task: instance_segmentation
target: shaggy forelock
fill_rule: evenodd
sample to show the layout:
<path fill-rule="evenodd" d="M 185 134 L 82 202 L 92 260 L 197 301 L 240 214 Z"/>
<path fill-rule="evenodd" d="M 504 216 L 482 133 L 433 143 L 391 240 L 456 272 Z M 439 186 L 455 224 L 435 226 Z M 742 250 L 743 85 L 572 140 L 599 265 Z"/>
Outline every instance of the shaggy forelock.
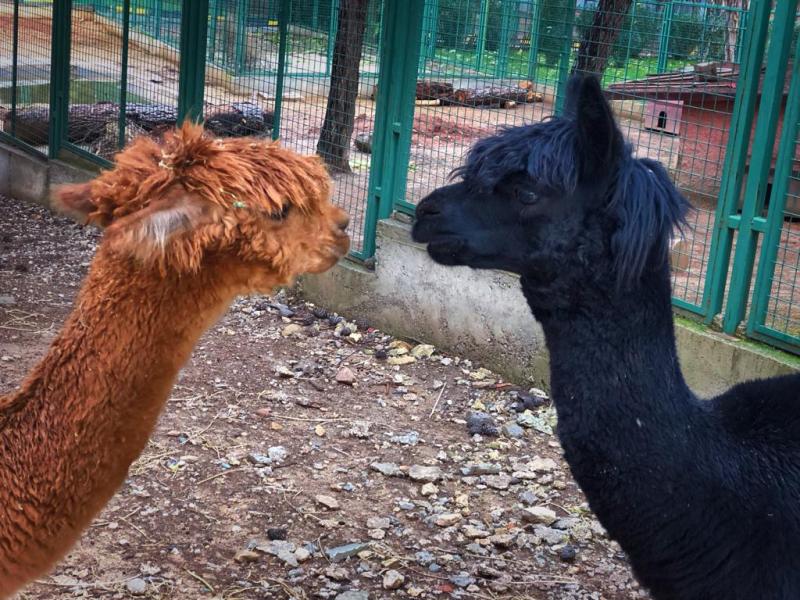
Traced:
<path fill-rule="evenodd" d="M 504 129 L 497 135 L 480 140 L 471 149 L 464 164 L 453 173 L 483 190 L 490 191 L 507 176 L 517 173 L 526 173 L 538 183 L 548 188 L 568 194 L 573 192 L 577 184 L 578 173 L 575 158 L 576 131 L 574 123 L 565 119 L 551 118 L 537 124 Z"/>

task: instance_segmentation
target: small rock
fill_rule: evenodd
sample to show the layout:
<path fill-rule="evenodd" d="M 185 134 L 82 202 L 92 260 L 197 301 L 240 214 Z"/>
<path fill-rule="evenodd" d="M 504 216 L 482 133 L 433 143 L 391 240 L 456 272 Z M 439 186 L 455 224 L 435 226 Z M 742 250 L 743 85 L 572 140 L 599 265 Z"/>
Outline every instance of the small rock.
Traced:
<path fill-rule="evenodd" d="M 292 323 L 283 328 L 281 335 L 284 337 L 288 337 L 296 335 L 303 331 L 303 328 L 300 324 Z"/>
<path fill-rule="evenodd" d="M 576 558 L 576 549 L 571 545 L 567 544 L 560 549 L 558 553 L 561 560 L 565 562 L 574 562 Z"/>
<path fill-rule="evenodd" d="M 386 476 L 391 477 L 399 477 L 404 475 L 403 471 L 401 470 L 399 466 L 394 463 L 371 463 L 370 468 Z"/>
<path fill-rule="evenodd" d="M 551 472 L 557 468 L 557 464 L 554 460 L 549 458 L 544 458 L 536 457 L 530 462 L 530 467 L 533 471 L 538 472 L 542 472 L 547 473 Z"/>
<path fill-rule="evenodd" d="M 325 495 L 318 495 L 314 497 L 316 502 L 331 510 L 338 510 L 340 506 L 338 500 L 337 500 L 331 496 Z"/>
<path fill-rule="evenodd" d="M 326 554 L 329 560 L 334 563 L 341 562 L 352 556 L 356 555 L 360 552 L 369 548 L 369 542 L 356 542 L 332 548 L 326 550 Z"/>
<path fill-rule="evenodd" d="M 417 444 L 419 440 L 419 433 L 412 430 L 405 434 L 393 436 L 390 438 L 390 442 L 413 446 Z"/>
<path fill-rule="evenodd" d="M 488 540 L 494 545 L 501 548 L 507 548 L 511 547 L 516 537 L 514 534 L 496 534 L 489 537 Z"/>
<path fill-rule="evenodd" d="M 437 516 L 434 521 L 437 526 L 442 527 L 449 527 L 454 525 L 462 519 L 462 515 L 458 513 L 444 513 Z"/>
<path fill-rule="evenodd" d="M 298 562 L 302 563 L 309 559 L 311 555 L 310 551 L 305 548 L 301 547 L 296 549 L 294 553 L 296 558 Z"/>
<path fill-rule="evenodd" d="M 366 522 L 368 529 L 388 529 L 390 526 L 390 519 L 386 517 L 370 517 Z"/>
<path fill-rule="evenodd" d="M 476 434 L 491 437 L 496 437 L 499 435 L 499 431 L 492 417 L 486 413 L 482 412 L 473 412 L 467 418 L 467 427 L 469 435 L 474 435 Z"/>
<path fill-rule="evenodd" d="M 467 525 L 462 530 L 465 536 L 470 539 L 475 539 L 486 538 L 492 535 L 487 531 L 479 527 L 471 525 Z"/>
<path fill-rule="evenodd" d="M 563 531 L 558 530 L 542 525 L 537 525 L 534 529 L 534 535 L 542 540 L 549 545 L 555 545 L 563 543 L 567 540 L 567 534 Z"/>
<path fill-rule="evenodd" d="M 133 595 L 142 595 L 146 592 L 147 586 L 147 582 L 140 578 L 133 578 L 127 582 L 126 586 L 129 593 Z"/>
<path fill-rule="evenodd" d="M 348 570 L 342 567 L 337 567 L 332 565 L 327 567 L 324 572 L 325 576 L 334 581 L 349 581 L 351 578 L 350 574 Z"/>
<path fill-rule="evenodd" d="M 275 556 L 282 561 L 291 567 L 297 567 L 298 563 L 294 553 L 296 549 L 296 545 L 294 543 L 282 540 L 274 540 L 267 543 L 258 543 L 254 548 L 259 551 Z"/>
<path fill-rule="evenodd" d="M 535 523 L 547 525 L 553 524 L 557 518 L 557 514 L 552 509 L 542 506 L 532 506 L 534 507 L 525 508 L 521 513 L 521 518 L 523 522 L 530 523 Z"/>
<path fill-rule="evenodd" d="M 346 366 L 342 366 L 338 371 L 334 379 L 339 383 L 348 385 L 352 385 L 356 381 L 355 375 L 351 369 Z"/>
<path fill-rule="evenodd" d="M 387 359 L 387 363 L 391 365 L 401 365 L 399 366 L 410 364 L 416 362 L 416 358 L 410 355 L 401 355 L 399 356 L 391 356 Z"/>
<path fill-rule="evenodd" d="M 237 552 L 233 559 L 237 562 L 244 564 L 257 562 L 261 556 L 260 554 L 251 550 L 245 549 Z"/>
<path fill-rule="evenodd" d="M 535 504 L 538 500 L 537 495 L 531 490 L 525 490 L 518 495 L 518 499 L 525 505 L 529 506 Z"/>
<path fill-rule="evenodd" d="M 276 367 L 275 371 L 278 376 L 285 378 L 291 378 L 295 377 L 295 373 L 291 370 L 285 366 L 281 365 Z"/>
<path fill-rule="evenodd" d="M 374 353 L 374 357 L 378 360 L 386 360 L 388 356 L 388 352 L 384 349 L 376 349 Z"/>
<path fill-rule="evenodd" d="M 383 588 L 389 590 L 395 590 L 401 587 L 405 580 L 404 576 L 396 570 L 391 569 L 384 573 L 383 580 Z"/>
<path fill-rule="evenodd" d="M 415 555 L 416 562 L 422 566 L 428 566 L 434 562 L 435 558 L 433 554 L 427 551 L 418 551 Z"/>
<path fill-rule="evenodd" d="M 552 527 L 555 529 L 564 530 L 570 530 L 576 527 L 580 523 L 580 519 L 573 517 L 565 517 L 557 520 L 550 525 Z"/>
<path fill-rule="evenodd" d="M 412 465 L 409 470 L 409 476 L 413 481 L 434 482 L 438 480 L 442 477 L 442 472 L 440 468 L 436 466 L 432 466 Z"/>
<path fill-rule="evenodd" d="M 344 592 L 337 594 L 334 600 L 369 600 L 369 595 L 367 591 L 357 590 L 349 590 Z"/>
<path fill-rule="evenodd" d="M 517 424 L 512 422 L 508 422 L 503 425 L 502 429 L 502 433 L 507 437 L 512 438 L 521 438 L 524 434 L 524 430 Z"/>
<path fill-rule="evenodd" d="M 283 463 L 288 456 L 288 451 L 282 446 L 276 446 L 268 448 L 268 455 L 271 461 L 278 463 Z"/>
<path fill-rule="evenodd" d="M 14 296 L 8 295 L 0 295 L 0 306 L 12 306 L 16 304 L 16 299 Z"/>
<path fill-rule="evenodd" d="M 475 583 L 475 578 L 471 576 L 466 572 L 463 571 L 458 574 L 449 577 L 449 581 L 456 586 L 461 588 L 465 588 Z"/>
<path fill-rule="evenodd" d="M 534 410 L 548 403 L 548 398 L 544 392 L 540 390 L 535 390 L 536 393 L 519 392 L 517 396 L 517 401 L 514 407 L 518 412 L 522 412 L 526 410 Z"/>
<path fill-rule="evenodd" d="M 371 539 L 379 540 L 383 540 L 386 536 L 386 532 L 382 529 L 370 529 L 367 533 Z"/>
<path fill-rule="evenodd" d="M 434 484 L 429 482 L 424 484 L 423 485 L 420 490 L 421 495 L 426 497 L 436 495 L 439 491 L 438 487 Z"/>
<path fill-rule="evenodd" d="M 469 464 L 461 468 L 461 473 L 465 476 L 488 475 L 495 475 L 500 473 L 501 469 L 501 465 L 498 463 L 475 463 L 473 464 Z"/>
<path fill-rule="evenodd" d="M 427 344 L 420 344 L 411 349 L 410 354 L 415 358 L 420 359 L 425 358 L 429 358 L 435 351 L 434 346 Z"/>
<path fill-rule="evenodd" d="M 255 465 L 267 465 L 271 464 L 272 460 L 270 457 L 263 454 L 257 453 L 250 453 L 247 457 L 248 461 Z"/>
<path fill-rule="evenodd" d="M 269 540 L 286 540 L 289 531 L 285 528 L 267 528 L 267 536 Z"/>
<path fill-rule="evenodd" d="M 329 315 L 329 312 L 324 308 L 320 307 L 316 307 L 312 310 L 312 314 L 318 319 L 327 319 Z"/>
<path fill-rule="evenodd" d="M 501 474 L 497 475 L 493 475 L 485 476 L 484 480 L 486 485 L 494 489 L 500 490 L 504 490 L 508 489 L 512 481 L 511 477 L 505 474 Z"/>

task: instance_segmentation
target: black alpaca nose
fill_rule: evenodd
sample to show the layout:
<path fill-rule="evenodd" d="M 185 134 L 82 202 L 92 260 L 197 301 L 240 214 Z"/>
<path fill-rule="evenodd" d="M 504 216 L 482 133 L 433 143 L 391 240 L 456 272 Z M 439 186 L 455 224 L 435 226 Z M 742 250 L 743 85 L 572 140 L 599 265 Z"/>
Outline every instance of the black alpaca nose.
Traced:
<path fill-rule="evenodd" d="M 418 219 L 427 216 L 432 216 L 440 214 L 440 210 L 430 198 L 425 198 L 417 205 L 416 212 L 416 216 Z"/>

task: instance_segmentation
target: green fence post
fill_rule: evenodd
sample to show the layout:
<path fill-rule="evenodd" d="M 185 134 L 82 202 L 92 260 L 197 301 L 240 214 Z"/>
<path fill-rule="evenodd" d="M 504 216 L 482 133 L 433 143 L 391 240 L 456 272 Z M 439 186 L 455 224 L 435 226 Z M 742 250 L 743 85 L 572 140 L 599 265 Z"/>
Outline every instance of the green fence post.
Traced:
<path fill-rule="evenodd" d="M 217 42 L 217 33 L 219 14 L 219 0 L 210 0 L 210 12 L 211 16 L 209 26 L 209 32 L 208 37 L 209 39 L 208 58 L 213 62 L 216 56 Z"/>
<path fill-rule="evenodd" d="M 758 327 L 764 324 L 774 277 L 776 260 L 780 241 L 784 213 L 794 157 L 795 148 L 800 130 L 800 38 L 798 40 L 792 65 L 791 83 L 786 104 L 786 110 L 783 121 L 783 126 L 773 181 L 767 218 L 767 228 L 764 234 L 754 290 L 753 300 L 747 325 L 747 335 L 752 336 Z"/>
<path fill-rule="evenodd" d="M 562 0 L 564 3 L 564 17 L 563 21 L 564 27 L 562 31 L 563 39 L 563 44 L 559 62 L 557 89 L 554 109 L 556 114 L 560 114 L 563 110 L 566 98 L 566 89 L 567 81 L 569 77 L 570 63 L 572 53 L 574 24 L 576 5 L 575 0 Z"/>
<path fill-rule="evenodd" d="M 750 167 L 745 192 L 726 308 L 723 320 L 723 331 L 732 335 L 744 317 L 746 311 L 757 244 L 757 233 L 753 228 L 753 220 L 763 208 L 770 171 L 778 119 L 782 101 L 787 62 L 791 48 L 792 27 L 799 0 L 780 0 L 775 8 L 770 45 L 768 52 L 761 100 L 759 108 Z"/>
<path fill-rule="evenodd" d="M 481 0 L 481 3 L 479 15 L 479 23 L 476 44 L 475 69 L 477 71 L 482 70 L 483 61 L 483 57 L 486 47 L 486 40 L 488 20 L 488 16 L 489 4 L 488 0 Z"/>
<path fill-rule="evenodd" d="M 16 132 L 17 102 L 18 84 L 18 62 L 19 40 L 19 6 L 20 0 L 14 0 L 13 6 L 12 25 L 13 30 L 12 37 L 11 94 L 11 136 L 15 138 Z"/>
<path fill-rule="evenodd" d="M 746 32 L 744 45 L 745 55 L 741 65 L 731 122 L 731 129 L 727 143 L 715 218 L 703 296 L 703 309 L 706 323 L 710 324 L 722 308 L 726 284 L 735 224 L 730 222 L 730 217 L 737 212 L 758 92 L 761 67 L 769 28 L 771 0 L 753 0 L 751 7 L 751 26 Z"/>
<path fill-rule="evenodd" d="M 424 7 L 424 0 L 410 0 L 405 3 L 389 2 L 384 5 L 385 35 L 381 54 L 373 138 L 373 148 L 366 213 L 364 227 L 364 244 L 360 258 L 368 258 L 374 256 L 377 221 L 390 216 L 395 204 L 404 200 L 410 151 L 417 73 Z"/>
<path fill-rule="evenodd" d="M 288 45 L 288 25 L 290 10 L 290 0 L 280 0 L 279 11 L 279 51 L 276 81 L 275 101 L 273 121 L 273 129 L 272 134 L 273 140 L 277 140 L 280 136 L 281 118 L 282 113 L 283 93 L 286 68 Z"/>
<path fill-rule="evenodd" d="M 124 147 L 125 143 L 126 117 L 127 109 L 128 56 L 129 52 L 130 14 L 131 3 L 130 0 L 123 0 L 122 31 L 122 38 L 121 73 L 119 103 L 118 128 L 118 148 Z"/>
<path fill-rule="evenodd" d="M 338 26 L 338 12 L 339 0 L 331 0 L 331 12 L 329 22 L 328 35 L 326 53 L 326 67 L 325 72 L 326 76 L 330 76 L 331 72 L 333 55 L 334 50 L 335 38 Z"/>
<path fill-rule="evenodd" d="M 662 24 L 660 32 L 660 36 L 657 65 L 657 72 L 662 73 L 666 71 L 667 65 L 669 45 L 669 40 L 671 33 L 674 6 L 672 0 L 668 0 L 664 8 L 662 15 Z"/>
<path fill-rule="evenodd" d="M 420 71 L 424 71 L 427 61 L 432 60 L 435 56 L 438 21 L 438 13 L 439 5 L 438 0 L 426 0 L 425 5 L 423 19 L 423 33 L 422 44 L 423 48 L 420 54 L 419 65 Z"/>
<path fill-rule="evenodd" d="M 50 117 L 48 141 L 48 156 L 56 159 L 67 138 L 70 76 L 70 52 L 72 0 L 54 0 L 53 5 L 50 92 Z"/>
<path fill-rule="evenodd" d="M 249 8 L 249 4 L 248 0 L 237 0 L 236 28 L 235 43 L 235 56 L 234 71 L 237 75 L 241 75 L 246 69 L 245 59 L 247 24 L 247 19 Z"/>
<path fill-rule="evenodd" d="M 204 95 L 208 16 L 209 0 L 182 0 L 180 51 L 178 111 L 178 124 L 187 118 L 193 121 L 199 121 L 202 117 Z"/>
<path fill-rule="evenodd" d="M 530 38 L 530 42 L 528 60 L 528 70 L 527 77 L 531 82 L 535 81 L 538 65 L 538 59 L 541 15 L 540 10 L 541 0 L 532 0 L 530 17 L 531 19 Z"/>
<path fill-rule="evenodd" d="M 503 77 L 507 75 L 510 40 L 511 26 L 511 12 L 512 3 L 516 6 L 515 0 L 505 0 L 502 2 L 500 35 L 498 40 L 497 59 L 495 67 L 495 77 Z"/>

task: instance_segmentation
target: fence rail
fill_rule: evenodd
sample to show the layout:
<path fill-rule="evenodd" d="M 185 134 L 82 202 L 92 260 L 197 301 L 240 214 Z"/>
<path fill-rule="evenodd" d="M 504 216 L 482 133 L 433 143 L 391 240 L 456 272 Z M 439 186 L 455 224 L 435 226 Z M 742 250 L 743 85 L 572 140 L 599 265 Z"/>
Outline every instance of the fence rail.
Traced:
<path fill-rule="evenodd" d="M 581 42 L 597 27 L 598 3 L 587 0 L 414 0 L 405 4 L 375 0 L 0 0 L 0 22 L 11 35 L 0 37 L 0 140 L 49 157 L 78 155 L 103 165 L 135 134 L 153 135 L 186 116 L 203 115 L 214 133 L 271 136 L 302 153 L 316 152 L 328 112 L 333 66 L 346 50 L 335 42 L 343 26 L 358 22 L 359 76 L 343 82 L 360 90 L 352 108 L 352 136 L 339 147 L 345 165 L 334 172 L 336 201 L 352 213 L 355 257 L 368 262 L 374 254 L 376 222 L 396 211 L 411 213 L 418 199 L 445 182 L 473 142 L 503 127 L 538 121 L 561 110 L 566 79 L 580 57 Z M 603 83 L 636 154 L 661 160 L 695 208 L 685 237 L 676 241 L 672 252 L 674 305 L 731 333 L 741 333 L 800 353 L 800 91 L 797 0 L 695 2 L 691 0 L 633 0 L 613 19 L 615 35 L 604 36 Z"/>

